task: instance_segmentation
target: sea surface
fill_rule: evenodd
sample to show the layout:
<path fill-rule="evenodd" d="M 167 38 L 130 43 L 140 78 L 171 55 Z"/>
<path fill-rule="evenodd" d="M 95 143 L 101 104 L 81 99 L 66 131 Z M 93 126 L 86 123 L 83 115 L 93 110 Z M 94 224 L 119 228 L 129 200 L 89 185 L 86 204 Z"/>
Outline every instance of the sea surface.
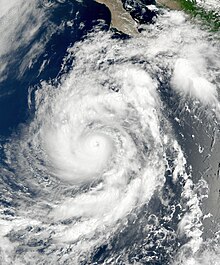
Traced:
<path fill-rule="evenodd" d="M 162 7 L 152 0 L 122 0 L 123 6 L 134 20 L 138 33 L 132 36 L 111 27 L 111 19 L 113 15 L 106 5 L 90 0 L 29 0 L 0 0 L 0 265 L 85 265 L 89 264 L 136 265 L 220 265 L 220 259 L 220 108 L 220 34 L 197 17 L 193 18 L 187 13 Z M 218 0 L 206 1 L 199 0 L 197 4 L 205 10 L 220 12 L 220 4 Z"/>

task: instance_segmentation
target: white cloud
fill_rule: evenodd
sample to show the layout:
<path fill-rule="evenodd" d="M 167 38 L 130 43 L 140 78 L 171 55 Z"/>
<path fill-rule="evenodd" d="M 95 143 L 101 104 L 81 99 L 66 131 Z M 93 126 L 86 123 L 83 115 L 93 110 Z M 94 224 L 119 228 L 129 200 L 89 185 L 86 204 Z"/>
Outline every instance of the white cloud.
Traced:
<path fill-rule="evenodd" d="M 196 67 L 194 67 L 192 62 L 190 62 L 190 60 L 179 58 L 181 59 L 177 59 L 174 68 L 174 70 L 171 83 L 172 83 L 173 89 L 176 89 L 175 90 L 183 95 L 188 95 L 192 98 L 199 100 L 204 104 L 208 104 L 211 105 L 216 104 L 218 96 L 217 89 L 215 85 L 210 82 L 198 72 L 197 71 Z"/>
<path fill-rule="evenodd" d="M 7 67 L 6 67 L 9 63 L 13 63 L 17 64 L 22 63 L 20 71 L 22 72 L 29 65 L 31 61 L 36 55 L 41 53 L 46 41 L 46 37 L 45 35 L 31 43 L 37 35 L 43 24 L 46 20 L 45 11 L 43 7 L 40 8 L 38 5 L 38 1 L 32 0 L 31 1 L 17 0 L 18 1 L 12 0 L 13 1 L 0 0 L 1 11 L 0 12 L 0 57 L 1 63 L 5 65 L 4 69 L 1 68 L 0 74 L 0 78 L 3 79 L 6 77 L 6 73 Z M 16 60 L 17 52 L 25 48 L 31 44 L 21 62 Z M 49 32 L 51 28 L 49 24 L 47 30 Z"/>

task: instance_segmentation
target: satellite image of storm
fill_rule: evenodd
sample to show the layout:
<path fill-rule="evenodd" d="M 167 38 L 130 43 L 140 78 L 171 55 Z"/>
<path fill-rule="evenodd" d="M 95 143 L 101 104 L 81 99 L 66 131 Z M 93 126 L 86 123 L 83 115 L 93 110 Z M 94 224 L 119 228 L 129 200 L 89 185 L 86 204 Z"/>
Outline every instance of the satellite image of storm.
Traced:
<path fill-rule="evenodd" d="M 220 0 L 0 0 L 0 265 L 220 265 Z"/>

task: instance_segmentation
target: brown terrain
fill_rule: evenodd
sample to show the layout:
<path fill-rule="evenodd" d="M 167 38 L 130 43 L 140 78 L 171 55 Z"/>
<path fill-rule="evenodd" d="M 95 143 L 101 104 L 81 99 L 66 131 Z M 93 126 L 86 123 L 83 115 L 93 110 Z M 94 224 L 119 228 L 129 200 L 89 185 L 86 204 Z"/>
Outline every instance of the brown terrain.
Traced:
<path fill-rule="evenodd" d="M 204 237 L 209 236 L 217 230 L 218 225 L 220 222 L 220 210 L 219 206 L 220 202 L 220 162 L 215 158 L 219 158 L 219 145 L 215 144 L 212 149 L 213 149 L 210 155 L 210 159 L 204 160 L 201 166 L 201 156 L 197 162 L 199 168 L 201 169 L 196 172 L 199 173 L 200 171 L 200 178 L 204 178 L 209 184 L 209 195 L 208 199 L 204 201 L 203 206 L 203 213 L 208 215 L 210 212 L 213 217 L 212 219 L 206 217 L 203 222 L 205 230 L 204 233 Z M 116 29 L 131 36 L 135 36 L 139 33 L 137 29 L 138 24 L 134 21 L 130 15 L 123 7 L 121 0 L 96 0 L 96 2 L 106 5 L 109 9 L 112 17 L 111 22 L 111 26 Z M 176 0 L 158 0 L 157 3 L 158 5 L 165 6 L 171 9 L 178 10 L 182 9 L 180 3 Z M 202 141 L 207 142 L 207 147 L 211 141 L 207 135 L 203 136 L 208 139 Z M 208 158 L 210 151 L 208 147 L 205 153 Z M 217 143 L 220 139 L 220 135 L 218 135 Z"/>
<path fill-rule="evenodd" d="M 111 26 L 116 29 L 122 32 L 131 36 L 135 36 L 139 33 L 137 29 L 137 23 L 133 20 L 131 16 L 123 7 L 121 0 L 96 0 L 98 3 L 106 5 L 109 9 L 111 13 Z M 157 1 L 158 5 L 165 6 L 171 9 L 180 10 L 181 6 L 179 2 L 175 0 L 159 0 Z"/>
<path fill-rule="evenodd" d="M 138 34 L 137 25 L 130 15 L 123 7 L 121 0 L 96 0 L 96 2 L 106 5 L 109 9 L 111 13 L 111 26 L 124 33 L 129 35 L 134 36 Z"/>
<path fill-rule="evenodd" d="M 158 5 L 160 5 L 165 6 L 171 9 L 177 10 L 181 10 L 181 5 L 178 1 L 172 0 L 159 0 L 157 1 Z"/>

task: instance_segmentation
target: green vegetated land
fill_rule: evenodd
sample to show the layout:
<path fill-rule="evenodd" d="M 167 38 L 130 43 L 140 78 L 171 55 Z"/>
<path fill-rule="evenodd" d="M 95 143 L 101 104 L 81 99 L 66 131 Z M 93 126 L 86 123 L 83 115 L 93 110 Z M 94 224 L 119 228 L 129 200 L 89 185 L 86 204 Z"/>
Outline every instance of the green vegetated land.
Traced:
<path fill-rule="evenodd" d="M 213 31 L 218 31 L 220 28 L 220 14 L 213 10 L 206 10 L 202 7 L 197 5 L 197 1 L 195 0 L 174 0 L 180 3 L 182 9 L 188 13 L 192 16 L 196 18 L 197 18 L 203 22 Z"/>

